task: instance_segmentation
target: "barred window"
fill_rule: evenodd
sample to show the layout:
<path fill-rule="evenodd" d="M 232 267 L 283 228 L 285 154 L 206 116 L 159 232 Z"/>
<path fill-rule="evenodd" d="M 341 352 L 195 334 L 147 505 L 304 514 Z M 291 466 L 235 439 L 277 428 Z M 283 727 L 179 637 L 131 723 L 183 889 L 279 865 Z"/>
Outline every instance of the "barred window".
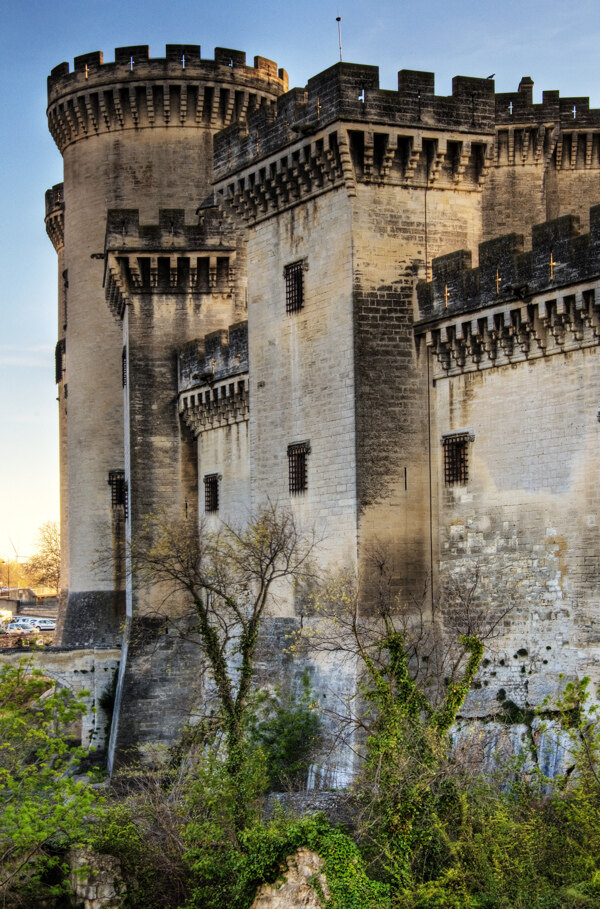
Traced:
<path fill-rule="evenodd" d="M 468 450 L 469 442 L 473 441 L 474 436 L 468 432 L 454 433 L 443 437 L 442 441 L 444 454 L 444 480 L 446 486 L 459 485 L 465 485 L 468 480 Z"/>
<path fill-rule="evenodd" d="M 63 282 L 64 311 L 64 319 L 63 330 L 67 330 L 68 314 L 68 289 L 69 285 L 68 276 L 68 269 L 65 269 L 62 274 Z"/>
<path fill-rule="evenodd" d="M 127 347 L 123 345 L 122 354 L 122 385 L 124 389 L 127 384 Z"/>
<path fill-rule="evenodd" d="M 305 492 L 308 484 L 307 461 L 307 457 L 310 453 L 310 443 L 306 441 L 304 442 L 289 444 L 287 451 L 288 459 L 289 485 L 289 494 L 296 495 Z"/>
<path fill-rule="evenodd" d="M 110 470 L 108 478 L 108 484 L 111 489 L 111 506 L 113 510 L 119 507 L 123 507 L 125 517 L 128 518 L 128 485 L 125 479 L 125 475 L 123 470 Z"/>
<path fill-rule="evenodd" d="M 286 313 L 292 313 L 298 311 L 303 308 L 304 302 L 304 296 L 303 273 L 306 267 L 304 260 L 285 265 L 284 273 L 286 296 Z"/>
<path fill-rule="evenodd" d="M 209 474 L 204 476 L 205 504 L 205 512 L 217 512 L 219 509 L 219 474 Z"/>
<path fill-rule="evenodd" d="M 56 383 L 60 383 L 63 378 L 63 374 L 65 366 L 64 361 L 66 350 L 66 340 L 63 338 L 57 342 L 55 349 L 55 379 Z"/>

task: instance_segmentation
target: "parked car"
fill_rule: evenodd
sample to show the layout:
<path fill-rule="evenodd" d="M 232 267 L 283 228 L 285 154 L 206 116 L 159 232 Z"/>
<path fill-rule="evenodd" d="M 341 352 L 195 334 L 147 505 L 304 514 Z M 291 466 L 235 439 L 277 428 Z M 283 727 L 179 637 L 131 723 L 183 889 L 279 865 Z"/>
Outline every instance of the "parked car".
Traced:
<path fill-rule="evenodd" d="M 7 627 L 7 632 L 10 633 L 29 634 L 40 633 L 40 628 L 36 625 L 27 624 L 23 624 L 15 622 L 11 622 Z"/>
<path fill-rule="evenodd" d="M 41 619 L 37 619 L 36 623 L 41 631 L 54 631 L 56 628 L 56 619 L 42 618 Z"/>
<path fill-rule="evenodd" d="M 26 626 L 31 626 L 39 628 L 40 630 L 47 631 L 55 630 L 56 626 L 56 622 L 55 619 L 26 616 L 17 616 L 12 620 L 16 623 Z"/>

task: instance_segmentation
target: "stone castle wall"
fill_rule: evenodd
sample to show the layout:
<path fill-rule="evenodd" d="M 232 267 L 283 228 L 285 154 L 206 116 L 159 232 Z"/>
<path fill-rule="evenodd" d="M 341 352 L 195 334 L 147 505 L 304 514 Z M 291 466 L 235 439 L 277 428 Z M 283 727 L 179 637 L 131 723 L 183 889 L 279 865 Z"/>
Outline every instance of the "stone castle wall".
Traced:
<path fill-rule="evenodd" d="M 438 505 L 440 574 L 466 578 L 476 570 L 481 574 L 482 623 L 490 625 L 508 609 L 487 648 L 488 667 L 482 675 L 485 687 L 473 693 L 466 710 L 490 715 L 499 709 L 503 690 L 508 698 L 521 706 L 540 704 L 546 695 L 557 691 L 561 672 L 568 678 L 597 673 L 598 631 L 596 626 L 600 506 L 595 480 L 599 468 L 597 411 L 600 392 L 597 347 L 587 350 L 436 380 L 432 426 L 432 459 Z M 469 445 L 469 478 L 465 486 L 444 486 L 443 435 L 467 429 L 475 438 Z M 464 619 L 459 610 L 448 609 L 444 620 L 453 634 Z"/>
<path fill-rule="evenodd" d="M 598 651 L 597 606 L 599 500 L 594 483 L 598 468 L 598 405 L 600 386 L 598 368 L 600 248 L 598 244 L 598 207 L 589 212 L 590 234 L 579 233 L 576 219 L 566 217 L 533 228 L 530 252 L 523 252 L 523 238 L 512 235 L 479 246 L 479 269 L 469 270 L 469 257 L 459 253 L 433 261 L 433 283 L 419 287 L 421 322 L 417 324 L 421 358 L 431 357 L 433 381 L 430 428 L 432 473 L 434 477 L 435 559 L 441 582 L 452 577 L 464 586 L 479 576 L 475 600 L 481 628 L 496 628 L 487 643 L 486 661 L 479 688 L 471 693 L 464 710 L 468 717 L 488 718 L 502 713 L 504 701 L 527 711 L 558 691 L 565 679 L 597 674 Z M 458 436 L 466 447 L 466 475 L 449 483 L 446 445 Z M 463 603 L 447 602 L 443 620 L 454 637 L 465 619 Z"/>
<path fill-rule="evenodd" d="M 350 208 L 344 191 L 334 190 L 280 216 L 262 221 L 248 236 L 248 305 L 251 417 L 250 428 L 250 471 L 253 509 L 258 510 L 269 500 L 291 507 L 303 527 L 315 526 L 322 541 L 324 563 L 354 565 L 356 508 L 354 468 L 355 432 L 352 392 L 355 383 L 352 332 L 352 264 Z M 307 491 L 290 497 L 288 479 L 288 445 L 307 441 Z M 299 311 L 287 313 L 284 267 L 295 262 L 303 262 L 304 303 Z"/>
<path fill-rule="evenodd" d="M 223 520 L 235 526 L 243 526 L 251 516 L 249 446 L 248 330 L 247 321 L 229 326 L 228 331 L 217 331 L 184 347 L 179 353 L 179 411 L 182 418 L 197 439 L 197 473 L 199 485 L 198 515 L 201 523 L 211 528 Z M 217 477 L 217 509 L 207 512 L 206 502 L 205 477 Z"/>
<path fill-rule="evenodd" d="M 110 210 L 106 238 L 106 288 L 108 304 L 122 327 L 125 460 L 124 471 L 127 539 L 136 539 L 143 533 L 148 519 L 161 515 L 178 518 L 197 515 L 198 499 L 195 441 L 187 426 L 180 422 L 176 405 L 179 376 L 178 349 L 198 335 L 223 330 L 245 310 L 245 297 L 236 267 L 236 242 L 218 226 L 215 233 L 209 223 L 186 224 L 184 210 L 160 210 L 157 224 L 140 225 L 138 210 Z M 113 728 L 113 746 L 119 759 L 129 746 L 170 739 L 200 694 L 191 682 L 196 672 L 194 646 L 189 647 L 175 634 L 168 636 L 165 616 L 177 617 L 189 607 L 182 596 L 171 596 L 165 605 L 165 590 L 141 582 L 134 567 L 127 576 L 127 660 L 123 662 L 120 683 L 120 723 Z M 177 709 L 168 725 L 155 707 L 166 686 Z"/>
<path fill-rule="evenodd" d="M 127 630 L 118 699 L 122 734 L 113 736 L 113 749 L 174 737 L 201 694 L 191 683 L 198 663 L 194 649 L 178 642 L 156 615 L 158 593 L 142 589 L 123 569 L 98 575 L 92 568 L 97 550 L 119 552 L 156 510 L 241 522 L 269 501 L 292 509 L 301 524 L 318 532 L 320 565 L 360 571 L 373 548 L 385 549 L 397 588 L 408 596 L 429 586 L 433 602 L 447 575 L 463 578 L 478 570 L 491 614 L 503 610 L 485 680 L 466 708 L 479 717 L 502 709 L 500 696 L 526 706 L 556 683 L 559 667 L 585 672 L 594 663 L 593 597 L 597 515 L 594 491 L 597 310 L 598 211 L 587 207 L 600 201 L 600 114 L 586 100 L 545 92 L 542 104 L 532 104 L 532 81 L 524 76 L 517 92 L 496 95 L 492 80 L 456 77 L 450 97 L 437 96 L 432 73 L 399 71 L 397 92 L 380 90 L 377 67 L 339 63 L 289 92 L 285 73 L 261 57 L 249 68 L 242 53 L 217 47 L 214 61 L 201 60 L 199 46 L 169 45 L 164 60 L 151 60 L 145 47 L 117 48 L 114 65 L 91 53 L 54 69 L 49 81 L 49 123 L 65 162 L 64 198 L 55 186 L 48 201 L 47 226 L 68 280 L 68 315 L 59 334 L 65 461 L 64 520 L 68 517 L 69 601 L 61 616 L 64 640 L 108 640 L 115 632 L 127 591 Z M 285 653 L 287 635 L 303 621 L 308 607 L 304 594 L 281 589 L 261 642 L 260 679 L 270 683 L 270 666 L 297 685 L 301 666 Z M 318 693 L 341 702 L 355 681 L 332 660 L 307 659 Z M 467 481 L 445 485 L 447 438 L 464 437 L 469 459 Z M 304 446 L 307 488 L 290 492 L 290 446 Z M 204 477 L 218 477 L 219 513 L 204 515 Z M 115 509 L 106 475 L 122 469 L 127 498 Z M 321 765 L 322 783 L 347 783 L 351 769 Z M 301 284 L 301 306 L 288 306 L 290 267 Z M 448 604 L 444 622 L 453 634 L 461 617 Z M 108 307 L 100 301 L 103 274 Z"/>
<path fill-rule="evenodd" d="M 55 349 L 55 377 L 59 410 L 60 527 L 66 528 L 68 524 L 68 466 L 67 423 L 67 402 L 68 386 L 65 380 L 66 354 L 66 333 L 68 314 L 68 271 L 65 267 L 64 256 L 64 184 L 60 183 L 47 190 L 45 198 L 45 222 L 48 235 L 57 253 L 58 260 L 57 279 L 57 341 Z M 64 618 L 64 607 L 69 585 L 69 559 L 68 534 L 65 532 L 61 540 L 60 596 L 63 603 L 60 618 Z M 58 628 L 58 635 L 62 636 L 62 628 Z"/>
<path fill-rule="evenodd" d="M 586 229 L 589 206 L 600 201 L 598 174 L 600 169 L 600 111 L 589 107 L 589 99 L 584 97 L 561 98 L 558 91 L 544 91 L 542 104 L 533 104 L 533 81 L 524 76 L 517 92 L 496 94 L 496 132 L 493 159 L 484 196 L 483 240 L 491 239 L 512 231 L 523 233 L 527 243 L 533 225 L 568 214 L 578 216 Z"/>
<path fill-rule="evenodd" d="M 429 467 L 425 453 L 427 449 L 427 374 L 417 362 L 413 334 L 413 289 L 418 272 L 425 273 L 425 259 L 442 250 L 476 242 L 480 223 L 481 195 L 475 191 L 447 191 L 418 187 L 407 189 L 387 186 L 376 188 L 377 204 L 372 205 L 372 190 L 359 183 L 353 204 L 354 274 L 354 346 L 357 378 L 355 396 L 357 432 L 356 474 L 359 515 L 359 547 L 364 556 L 375 547 L 383 547 L 393 567 L 393 573 L 405 595 L 422 589 L 425 578 L 430 572 L 429 513 Z"/>
<path fill-rule="evenodd" d="M 0 667 L 16 667 L 25 660 L 29 661 L 47 677 L 55 682 L 58 688 L 65 688 L 80 698 L 87 709 L 72 732 L 81 740 L 82 747 L 95 749 L 102 754 L 108 746 L 114 690 L 120 659 L 120 651 L 116 649 L 74 649 L 49 648 L 36 652 L 24 652 L 21 648 L 3 652 L 0 656 Z"/>

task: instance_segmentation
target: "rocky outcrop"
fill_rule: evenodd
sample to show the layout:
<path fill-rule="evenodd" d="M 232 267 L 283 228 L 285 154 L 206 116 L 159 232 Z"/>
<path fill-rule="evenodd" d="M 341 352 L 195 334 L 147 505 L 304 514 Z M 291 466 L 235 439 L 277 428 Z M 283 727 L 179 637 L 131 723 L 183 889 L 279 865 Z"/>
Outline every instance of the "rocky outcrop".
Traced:
<path fill-rule="evenodd" d="M 287 868 L 282 877 L 277 883 L 270 885 L 263 885 L 259 890 L 251 909 L 321 909 L 322 904 L 314 884 L 321 890 L 326 899 L 330 898 L 323 869 L 323 862 L 318 854 L 302 847 L 293 855 L 287 859 Z"/>
<path fill-rule="evenodd" d="M 121 909 L 126 893 L 126 886 L 122 879 L 122 874 L 119 860 L 112 856 L 99 854 L 89 849 L 72 849 L 69 855 L 69 862 L 71 869 L 71 885 L 73 889 L 75 906 L 82 909 Z"/>

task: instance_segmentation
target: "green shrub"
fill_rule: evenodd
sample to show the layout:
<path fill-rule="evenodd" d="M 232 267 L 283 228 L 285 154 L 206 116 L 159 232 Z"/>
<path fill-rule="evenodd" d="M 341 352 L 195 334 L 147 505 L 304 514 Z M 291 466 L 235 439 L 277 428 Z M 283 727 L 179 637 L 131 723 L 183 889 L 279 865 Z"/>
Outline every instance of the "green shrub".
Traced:
<path fill-rule="evenodd" d="M 64 689 L 60 690 L 27 660 L 23 660 L 16 666 L 4 666 L 0 671 L 0 894 L 3 906 L 39 906 L 43 900 L 57 899 L 69 891 L 68 870 L 63 862 L 67 847 L 86 840 L 91 819 L 100 814 L 102 801 L 95 790 L 72 776 L 85 753 L 69 736 L 70 727 L 86 712 L 84 704 Z"/>
<path fill-rule="evenodd" d="M 251 744 L 262 749 L 265 757 L 268 776 L 269 791 L 281 791 L 301 789 L 305 787 L 311 761 L 318 743 L 321 730 L 321 721 L 314 704 L 314 697 L 308 672 L 302 675 L 300 696 L 295 700 L 288 694 L 283 695 L 279 689 L 272 695 L 264 693 L 259 697 L 249 720 L 249 736 Z"/>
<path fill-rule="evenodd" d="M 286 859 L 304 846 L 321 856 L 330 896 L 328 900 L 320 893 L 323 904 L 328 909 L 390 909 L 389 888 L 385 885 L 371 880 L 366 872 L 364 862 L 356 845 L 346 834 L 331 826 L 324 817 L 317 815 L 294 820 L 279 816 L 268 824 L 256 823 L 243 832 L 238 850 L 224 848 L 209 856 L 205 850 L 191 868 L 198 879 L 192 897 L 185 909 L 248 909 L 255 897 L 257 889 L 264 883 L 274 883 L 285 869 Z M 320 886 L 314 882 L 315 891 L 319 894 Z"/>

